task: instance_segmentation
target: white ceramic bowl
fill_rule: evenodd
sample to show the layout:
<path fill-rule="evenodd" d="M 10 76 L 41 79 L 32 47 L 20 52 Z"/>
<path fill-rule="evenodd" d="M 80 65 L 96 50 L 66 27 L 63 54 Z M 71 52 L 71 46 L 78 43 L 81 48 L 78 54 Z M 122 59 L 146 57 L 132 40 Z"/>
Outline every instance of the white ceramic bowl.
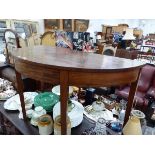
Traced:
<path fill-rule="evenodd" d="M 52 89 L 52 92 L 55 94 L 60 96 L 60 85 L 56 85 L 58 86 L 54 86 Z M 72 94 L 73 90 L 73 87 L 71 86 L 69 86 L 69 94 Z"/>
<path fill-rule="evenodd" d="M 68 115 L 70 119 L 71 123 L 71 127 L 75 127 L 77 126 L 82 122 L 83 118 L 84 108 L 82 104 L 76 101 L 72 100 L 72 102 L 75 106 L 69 113 L 68 111 Z M 56 116 L 60 115 L 60 102 L 59 102 L 54 106 L 53 111 L 53 118 L 55 121 Z"/>

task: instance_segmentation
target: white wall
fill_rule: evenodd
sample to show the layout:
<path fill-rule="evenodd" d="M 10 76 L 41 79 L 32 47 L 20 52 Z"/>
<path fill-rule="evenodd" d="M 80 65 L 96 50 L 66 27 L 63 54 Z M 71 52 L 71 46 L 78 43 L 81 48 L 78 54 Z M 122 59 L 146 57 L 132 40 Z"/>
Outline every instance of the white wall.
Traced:
<path fill-rule="evenodd" d="M 114 26 L 120 24 L 128 24 L 129 26 L 129 28 L 135 28 L 142 29 L 143 31 L 143 35 L 145 36 L 150 33 L 155 33 L 155 19 L 104 19 L 106 20 L 102 19 L 93 19 L 95 20 L 90 20 L 88 31 L 89 32 L 90 32 L 92 37 L 95 38 L 94 33 L 95 31 L 102 32 L 102 25 L 110 25 Z"/>
<path fill-rule="evenodd" d="M 44 19 L 41 19 L 37 20 L 39 24 L 39 33 L 42 34 L 45 32 L 44 21 Z"/>

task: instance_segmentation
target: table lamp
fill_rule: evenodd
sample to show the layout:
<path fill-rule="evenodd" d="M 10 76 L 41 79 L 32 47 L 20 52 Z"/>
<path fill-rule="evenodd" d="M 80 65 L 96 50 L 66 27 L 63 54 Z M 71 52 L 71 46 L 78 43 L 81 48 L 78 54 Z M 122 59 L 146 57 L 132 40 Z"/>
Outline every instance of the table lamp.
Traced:
<path fill-rule="evenodd" d="M 125 35 L 123 36 L 122 40 L 135 40 L 135 37 L 133 35 L 133 29 L 127 28 L 126 31 Z"/>
<path fill-rule="evenodd" d="M 130 47 L 132 39 L 133 40 L 135 40 L 135 37 L 133 35 L 133 29 L 131 29 L 127 28 L 125 34 L 122 39 L 122 44 L 123 48 L 127 49 L 126 48 L 126 47 Z"/>
<path fill-rule="evenodd" d="M 138 110 L 132 110 L 131 114 L 133 115 L 131 116 L 126 124 L 123 129 L 123 134 L 126 135 L 142 135 L 142 132 L 140 120 L 141 119 L 145 117 L 145 114 L 142 112 Z"/>

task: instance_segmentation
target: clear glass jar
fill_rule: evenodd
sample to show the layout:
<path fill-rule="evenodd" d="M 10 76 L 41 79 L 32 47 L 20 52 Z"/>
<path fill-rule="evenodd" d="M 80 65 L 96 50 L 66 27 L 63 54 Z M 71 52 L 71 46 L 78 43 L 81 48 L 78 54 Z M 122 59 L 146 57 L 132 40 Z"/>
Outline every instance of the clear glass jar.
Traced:
<path fill-rule="evenodd" d="M 92 104 L 93 110 L 98 111 L 103 111 L 105 107 L 105 106 L 101 99 L 103 98 L 99 97 L 98 98 L 96 102 L 95 100 Z"/>
<path fill-rule="evenodd" d="M 59 115 L 55 118 L 54 125 L 54 135 L 61 135 L 61 116 Z M 70 119 L 67 115 L 67 135 L 71 135 L 71 124 Z"/>
<path fill-rule="evenodd" d="M 107 134 L 106 129 L 106 120 L 103 118 L 98 118 L 97 122 L 96 123 L 96 127 L 95 125 L 94 132 L 98 135 L 106 135 Z"/>

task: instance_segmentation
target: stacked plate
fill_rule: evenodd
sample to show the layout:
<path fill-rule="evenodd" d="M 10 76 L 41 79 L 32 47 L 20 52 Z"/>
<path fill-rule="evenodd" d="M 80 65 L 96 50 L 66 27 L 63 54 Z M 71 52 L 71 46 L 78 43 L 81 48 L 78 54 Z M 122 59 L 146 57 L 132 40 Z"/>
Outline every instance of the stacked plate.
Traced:
<path fill-rule="evenodd" d="M 53 110 L 53 106 L 57 103 L 59 102 L 59 96 L 51 92 L 43 92 L 45 93 L 41 93 L 34 98 L 34 103 L 35 107 L 40 106 L 42 106 L 47 112 L 51 112 Z"/>
<path fill-rule="evenodd" d="M 75 127 L 77 126 L 82 122 L 83 118 L 84 108 L 82 104 L 76 101 L 72 100 L 71 101 L 73 105 L 74 105 L 71 111 L 68 111 L 68 115 L 70 119 L 71 123 L 71 127 Z M 56 116 L 60 115 L 60 102 L 59 102 L 54 106 L 53 111 L 53 118 L 55 121 Z"/>
<path fill-rule="evenodd" d="M 5 102 L 4 103 L 4 109 L 9 110 L 21 110 L 21 104 L 19 96 L 19 94 L 16 95 L 10 98 Z M 34 92 L 24 92 L 24 96 L 25 106 L 26 110 L 31 109 L 34 102 L 34 99 L 36 95 L 37 97 L 38 93 Z"/>
<path fill-rule="evenodd" d="M 60 96 L 60 85 L 56 85 L 58 86 L 54 86 L 52 89 L 52 92 L 55 94 Z M 73 87 L 71 86 L 69 86 L 69 94 L 72 94 L 73 90 Z"/>

